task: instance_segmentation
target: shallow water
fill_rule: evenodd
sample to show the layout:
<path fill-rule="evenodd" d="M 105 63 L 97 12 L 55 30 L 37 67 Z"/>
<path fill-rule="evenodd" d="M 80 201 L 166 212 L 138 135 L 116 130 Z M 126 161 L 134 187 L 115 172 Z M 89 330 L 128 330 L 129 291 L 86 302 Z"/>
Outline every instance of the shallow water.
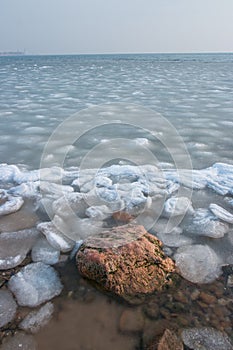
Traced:
<path fill-rule="evenodd" d="M 203 169 L 217 162 L 233 164 L 232 154 L 233 100 L 233 54 L 210 55 L 140 55 L 56 56 L 0 57 L 0 163 L 17 164 L 22 169 L 39 169 L 42 161 L 43 167 L 57 165 L 66 167 L 99 168 L 115 163 L 140 165 L 146 163 L 156 165 L 160 164 L 162 169 L 183 168 Z M 178 296 L 176 290 L 149 297 L 142 306 L 130 307 L 120 300 L 104 295 L 78 276 L 73 264 L 63 267 L 59 268 L 65 287 L 63 294 L 55 300 L 56 314 L 48 326 L 36 335 L 39 349 L 86 349 L 140 349 L 154 337 L 160 337 L 166 327 L 177 328 L 206 325 L 231 333 L 231 311 L 232 291 L 225 288 L 225 277 L 221 276 L 219 280 L 209 285 L 199 286 L 183 280 L 178 288 L 186 297 Z M 0 218 L 0 233 L 34 226 L 39 219 L 35 212 L 35 208 L 28 200 L 19 212 Z M 192 192 L 193 208 L 207 207 L 212 201 L 232 211 L 223 197 L 209 189 Z M 133 309 L 136 314 L 139 308 L 143 315 L 143 326 L 136 332 L 120 331 L 120 317 L 125 310 Z M 191 296 L 196 289 L 212 294 L 217 298 L 208 305 L 201 297 L 193 300 Z M 145 316 L 155 303 L 159 303 L 159 312 L 155 318 Z M 221 238 L 222 245 L 227 252 L 226 242 Z M 66 120 L 77 112 L 75 118 Z M 192 311 L 188 316 L 187 309 Z M 49 144 L 45 147 L 52 134 Z M 209 238 L 202 239 L 210 242 Z"/>

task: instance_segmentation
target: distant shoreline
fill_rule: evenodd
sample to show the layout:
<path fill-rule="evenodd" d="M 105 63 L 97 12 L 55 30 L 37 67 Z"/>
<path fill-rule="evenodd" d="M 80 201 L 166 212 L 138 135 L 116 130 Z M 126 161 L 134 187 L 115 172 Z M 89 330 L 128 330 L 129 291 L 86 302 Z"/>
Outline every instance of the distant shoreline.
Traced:
<path fill-rule="evenodd" d="M 25 51 L 11 51 L 7 52 L 0 52 L 0 56 L 18 56 L 25 55 Z"/>

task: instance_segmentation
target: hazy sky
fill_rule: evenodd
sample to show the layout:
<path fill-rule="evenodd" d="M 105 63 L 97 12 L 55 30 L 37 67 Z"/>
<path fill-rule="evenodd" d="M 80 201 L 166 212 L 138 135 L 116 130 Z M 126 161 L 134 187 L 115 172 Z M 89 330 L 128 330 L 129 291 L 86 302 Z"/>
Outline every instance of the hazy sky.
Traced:
<path fill-rule="evenodd" d="M 233 0 L 36 0 L 0 0 L 0 51 L 21 50 L 25 48 L 28 53 L 36 54 L 79 53 L 148 52 L 189 52 L 212 51 L 233 51 Z"/>

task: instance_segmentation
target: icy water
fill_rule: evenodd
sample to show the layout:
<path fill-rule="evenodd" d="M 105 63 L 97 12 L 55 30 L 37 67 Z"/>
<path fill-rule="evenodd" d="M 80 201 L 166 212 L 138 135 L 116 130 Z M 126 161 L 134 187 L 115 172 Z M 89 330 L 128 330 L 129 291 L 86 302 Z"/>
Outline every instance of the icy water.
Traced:
<path fill-rule="evenodd" d="M 144 164 L 159 165 L 167 171 L 166 179 L 174 181 L 175 176 L 171 170 L 177 167 L 184 169 L 205 169 L 219 162 L 233 165 L 232 151 L 233 109 L 233 54 L 152 54 L 148 55 L 99 55 L 0 57 L 0 163 L 16 164 L 24 171 L 60 165 L 72 172 L 73 167 L 81 166 L 84 170 L 116 164 L 126 164 L 139 165 Z M 183 280 L 179 281 L 178 287 L 150 297 L 140 306 L 131 306 L 109 295 L 104 295 L 79 276 L 73 264 L 60 262 L 57 267 L 65 287 L 61 296 L 55 299 L 55 315 L 48 325 L 35 336 L 39 349 L 75 350 L 142 349 L 154 338 L 160 337 L 165 328 L 178 329 L 189 326 L 212 326 L 231 335 L 232 331 L 232 289 L 226 287 L 227 272 L 208 285 L 199 285 Z M 232 173 L 219 169 L 206 192 L 201 186 L 201 173 L 197 173 L 199 190 L 192 194 L 193 209 L 208 208 L 210 203 L 216 203 L 232 213 L 232 192 L 224 191 L 232 180 Z M 0 218 L 0 233 L 33 226 L 39 220 L 28 198 L 20 211 Z M 225 259 L 232 259 L 230 231 L 229 236 L 219 240 L 219 255 L 226 265 Z M 196 242 L 206 244 L 218 251 L 216 241 L 207 236 Z M 174 243 L 168 242 L 168 247 L 177 247 Z M 221 173 L 226 177 L 221 180 Z M 135 326 L 133 319 L 138 319 Z M 160 238 L 168 239 L 166 235 Z"/>

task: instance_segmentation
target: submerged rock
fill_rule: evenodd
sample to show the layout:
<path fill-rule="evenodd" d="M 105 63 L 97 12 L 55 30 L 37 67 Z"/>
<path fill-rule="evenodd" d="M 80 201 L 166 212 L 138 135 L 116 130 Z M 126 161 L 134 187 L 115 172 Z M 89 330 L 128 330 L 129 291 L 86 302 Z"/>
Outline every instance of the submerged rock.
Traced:
<path fill-rule="evenodd" d="M 22 330 L 29 331 L 32 333 L 36 333 L 40 330 L 39 329 L 43 327 L 48 323 L 51 318 L 54 311 L 54 307 L 52 303 L 48 301 L 48 303 L 42 306 L 39 310 L 30 312 L 19 325 L 19 326 Z"/>
<path fill-rule="evenodd" d="M 194 283 L 208 283 L 213 281 L 220 276 L 221 272 L 221 264 L 219 259 L 215 252 L 210 248 L 206 245 L 195 244 L 197 245 L 191 245 L 180 247 L 174 257 L 178 268 L 181 275 L 186 279 Z"/>
<path fill-rule="evenodd" d="M 17 305 L 11 293 L 7 290 L 0 290 L 0 328 L 4 326 L 8 323 L 12 321 L 14 318 L 16 313 Z"/>
<path fill-rule="evenodd" d="M 227 335 L 213 328 L 209 327 L 203 327 L 201 328 L 192 328 L 184 329 L 181 334 L 183 342 L 187 346 L 191 349 L 198 350 L 233 350 L 233 346 L 230 341 L 230 340 Z"/>
<path fill-rule="evenodd" d="M 108 291 L 113 292 L 129 301 L 134 297 L 160 290 L 166 285 L 171 284 L 170 273 L 174 271 L 174 264 L 172 260 L 164 255 L 162 248 L 162 243 L 155 237 L 148 233 L 142 226 L 129 224 L 124 226 L 117 227 L 86 240 L 81 247 L 76 257 L 78 270 L 84 276 L 96 282 L 99 286 Z"/>
<path fill-rule="evenodd" d="M 176 334 L 168 329 L 166 329 L 162 337 L 159 342 L 157 350 L 183 350 L 184 348 L 182 342 L 176 335 Z"/>
<path fill-rule="evenodd" d="M 52 267 L 41 262 L 37 262 L 28 265 L 22 268 L 18 273 L 11 277 L 8 283 L 8 286 L 15 296 L 19 305 L 24 306 L 34 307 L 39 305 L 44 302 L 49 300 L 61 293 L 63 287 L 61 283 L 57 273 Z"/>

